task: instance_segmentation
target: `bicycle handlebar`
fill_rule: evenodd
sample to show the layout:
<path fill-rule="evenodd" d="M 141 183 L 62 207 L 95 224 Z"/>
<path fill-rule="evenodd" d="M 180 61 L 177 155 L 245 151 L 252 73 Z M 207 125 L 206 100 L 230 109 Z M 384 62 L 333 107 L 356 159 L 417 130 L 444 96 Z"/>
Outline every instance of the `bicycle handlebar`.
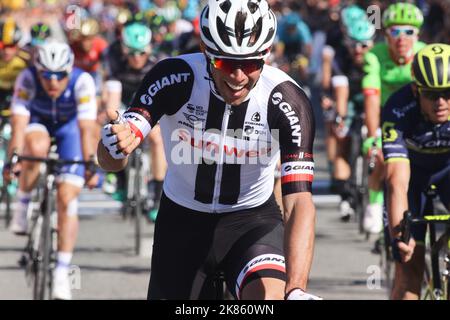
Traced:
<path fill-rule="evenodd" d="M 402 221 L 401 224 L 401 241 L 407 244 L 408 244 L 411 237 L 411 231 L 412 217 L 412 213 L 408 210 L 404 212 L 404 216 Z"/>
<path fill-rule="evenodd" d="M 49 157 L 45 157 L 23 156 L 16 154 L 18 153 L 14 153 L 11 157 L 10 164 L 14 165 L 21 161 L 26 161 L 41 162 L 52 165 L 52 166 L 63 165 L 78 164 L 83 165 L 90 170 L 93 171 L 92 169 L 95 168 L 95 162 L 93 158 L 94 156 L 91 157 L 91 160 L 86 161 L 84 160 L 76 160 L 62 159 Z"/>
<path fill-rule="evenodd" d="M 422 217 L 413 217 L 411 211 L 405 211 L 403 219 L 401 223 L 401 234 L 402 232 L 401 240 L 406 243 L 408 243 L 411 236 L 411 226 L 414 224 L 450 224 L 450 214 L 440 215 L 426 215 Z"/>

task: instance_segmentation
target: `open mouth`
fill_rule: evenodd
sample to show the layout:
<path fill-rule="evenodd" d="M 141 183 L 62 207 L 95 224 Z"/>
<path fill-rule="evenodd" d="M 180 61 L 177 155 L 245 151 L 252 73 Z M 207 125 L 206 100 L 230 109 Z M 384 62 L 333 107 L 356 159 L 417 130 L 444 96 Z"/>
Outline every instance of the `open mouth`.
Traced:
<path fill-rule="evenodd" d="M 225 82 L 229 89 L 230 89 L 235 92 L 241 91 L 245 86 L 246 85 L 234 85 L 230 83 L 227 81 L 225 81 Z"/>

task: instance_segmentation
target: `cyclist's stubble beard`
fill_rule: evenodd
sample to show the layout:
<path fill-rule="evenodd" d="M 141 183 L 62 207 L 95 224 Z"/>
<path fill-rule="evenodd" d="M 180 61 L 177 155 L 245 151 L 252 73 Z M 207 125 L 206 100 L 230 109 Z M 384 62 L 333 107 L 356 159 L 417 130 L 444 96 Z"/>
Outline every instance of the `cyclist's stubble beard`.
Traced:
<path fill-rule="evenodd" d="M 417 42 L 418 38 L 416 35 L 412 36 L 408 36 L 402 35 L 398 38 L 394 38 L 386 34 L 386 39 L 388 44 L 390 56 L 396 63 L 402 65 L 411 62 L 414 56 L 414 44 Z"/>
<path fill-rule="evenodd" d="M 216 87 L 221 96 L 227 104 L 234 106 L 240 105 L 247 97 L 251 90 L 255 85 L 259 79 L 262 71 L 262 69 L 253 72 L 248 74 L 244 73 L 241 69 L 237 69 L 232 72 L 234 73 L 228 74 L 211 66 L 210 71 Z M 239 86 L 244 85 L 243 89 L 237 90 L 232 89 L 227 83 L 227 82 L 235 86 Z"/>

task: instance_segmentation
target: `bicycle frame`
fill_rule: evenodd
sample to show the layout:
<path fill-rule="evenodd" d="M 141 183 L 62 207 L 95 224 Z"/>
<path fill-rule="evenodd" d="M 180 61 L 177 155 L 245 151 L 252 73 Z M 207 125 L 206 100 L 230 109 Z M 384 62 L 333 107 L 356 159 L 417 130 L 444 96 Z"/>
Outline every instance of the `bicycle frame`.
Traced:
<path fill-rule="evenodd" d="M 16 163 L 20 161 L 27 161 L 42 162 L 46 163 L 46 170 L 42 194 L 42 199 L 38 214 L 34 215 L 32 221 L 32 225 L 27 244 L 25 248 L 19 264 L 26 268 L 26 275 L 33 277 L 33 298 L 38 300 L 51 299 L 53 271 L 56 264 L 57 240 L 57 219 L 55 207 L 55 183 L 58 172 L 58 167 L 67 164 L 79 164 L 87 166 L 92 166 L 94 162 L 90 161 L 67 160 L 59 159 L 57 154 L 51 152 L 48 158 L 33 157 L 13 155 L 11 162 Z"/>
<path fill-rule="evenodd" d="M 130 155 L 129 164 L 126 169 L 126 197 L 126 201 L 123 208 L 125 217 L 131 217 L 134 219 L 135 239 L 134 247 L 136 255 L 139 255 L 141 250 L 142 232 L 142 224 L 141 220 L 142 218 L 143 200 L 145 199 L 142 194 L 143 186 L 142 167 L 142 158 L 144 155 L 142 148 L 138 148 Z"/>
<path fill-rule="evenodd" d="M 402 242 L 409 243 L 411 225 L 416 224 L 427 224 L 429 229 L 428 231 L 430 251 L 431 269 L 431 273 L 427 270 L 428 273 L 425 279 L 427 284 L 423 298 L 429 298 L 432 300 L 450 300 L 450 294 L 449 277 L 450 269 L 450 214 L 442 215 L 426 215 L 421 218 L 412 217 L 411 213 L 407 211 L 404 216 L 402 230 Z M 425 205 L 425 212 L 434 212 L 433 198 L 434 199 L 436 195 L 434 188 L 430 188 L 427 192 L 427 199 Z M 446 255 L 444 259 L 445 269 L 441 274 L 439 263 L 440 253 L 444 250 L 446 250 Z M 436 224 L 445 224 L 445 231 L 436 241 Z"/>

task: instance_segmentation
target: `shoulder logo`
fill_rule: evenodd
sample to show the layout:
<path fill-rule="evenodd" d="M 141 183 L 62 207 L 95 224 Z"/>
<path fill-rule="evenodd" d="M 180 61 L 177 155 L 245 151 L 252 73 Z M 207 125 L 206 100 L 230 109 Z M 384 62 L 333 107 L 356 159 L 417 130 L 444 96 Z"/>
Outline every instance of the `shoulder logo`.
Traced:
<path fill-rule="evenodd" d="M 153 97 L 162 89 L 167 86 L 170 86 L 175 84 L 179 84 L 185 82 L 187 82 L 191 74 L 189 73 L 180 73 L 176 74 L 172 74 L 165 76 L 151 84 L 148 89 L 146 94 L 141 95 L 140 99 L 141 103 L 147 105 L 151 105 L 153 102 Z"/>
<path fill-rule="evenodd" d="M 294 108 L 287 102 L 283 100 L 283 95 L 279 92 L 273 93 L 272 100 L 273 104 L 279 108 L 283 112 L 287 119 L 289 123 L 290 127 L 292 131 L 291 135 L 292 137 L 292 142 L 298 146 L 302 145 L 301 144 L 301 128 L 300 121 L 296 112 Z"/>
<path fill-rule="evenodd" d="M 256 112 L 252 115 L 251 120 L 252 121 L 257 122 L 261 121 L 261 116 L 259 112 Z"/>
<path fill-rule="evenodd" d="M 140 100 L 140 102 L 147 106 L 151 105 L 153 101 L 152 97 L 148 94 L 143 94 L 145 95 L 141 95 Z"/>
<path fill-rule="evenodd" d="M 272 97 L 272 102 L 274 105 L 278 105 L 282 100 L 283 97 L 281 93 L 280 92 L 276 92 Z"/>

